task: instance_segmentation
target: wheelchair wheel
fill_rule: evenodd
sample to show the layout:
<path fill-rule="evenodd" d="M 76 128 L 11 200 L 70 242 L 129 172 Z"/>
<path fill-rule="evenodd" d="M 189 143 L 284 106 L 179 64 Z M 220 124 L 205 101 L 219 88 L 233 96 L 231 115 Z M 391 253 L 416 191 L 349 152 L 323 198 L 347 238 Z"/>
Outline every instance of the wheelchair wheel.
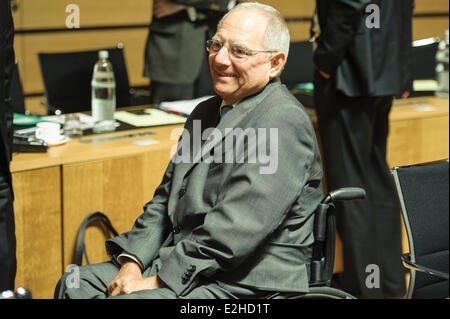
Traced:
<path fill-rule="evenodd" d="M 302 295 L 298 295 L 294 297 L 290 298 L 293 299 L 358 299 L 352 295 L 341 290 L 329 287 L 311 287 L 309 292 Z"/>

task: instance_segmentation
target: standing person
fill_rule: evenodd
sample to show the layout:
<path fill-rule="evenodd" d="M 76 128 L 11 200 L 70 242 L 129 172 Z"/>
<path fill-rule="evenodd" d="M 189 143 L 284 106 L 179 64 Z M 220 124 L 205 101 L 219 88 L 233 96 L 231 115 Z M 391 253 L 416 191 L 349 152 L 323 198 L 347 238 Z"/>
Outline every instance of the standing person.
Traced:
<path fill-rule="evenodd" d="M 235 0 L 153 0 L 153 17 L 146 46 L 144 75 L 150 78 L 151 103 L 157 104 L 162 101 L 189 99 L 201 96 L 214 94 L 208 68 L 204 45 L 205 41 L 214 34 L 217 23 L 230 7 L 234 6 Z"/>
<path fill-rule="evenodd" d="M 15 58 L 14 57 L 13 43 L 14 31 L 10 0 L 0 0 L 0 292 L 6 290 L 14 290 L 14 283 L 16 272 L 16 250 L 15 225 L 13 207 L 13 193 L 11 175 L 9 166 L 12 154 L 13 119 L 13 108 L 10 96 L 10 87 Z"/>
<path fill-rule="evenodd" d="M 289 32 L 285 21 L 278 11 L 269 6 L 253 3 L 237 5 L 219 22 L 217 34 L 207 42 L 210 68 L 216 96 L 199 104 L 187 119 L 176 156 L 171 160 L 160 185 L 131 230 L 107 241 L 106 248 L 112 261 L 84 266 L 79 269 L 79 288 L 66 284 L 70 272 L 61 278 L 55 292 L 56 298 L 253 298 L 273 295 L 278 292 L 305 292 L 309 290 L 308 267 L 312 252 L 314 212 L 322 197 L 320 153 L 312 124 L 305 110 L 280 81 L 279 75 L 285 65 L 289 49 Z M 209 139 L 190 157 L 178 152 L 192 149 L 205 138 Z M 270 149 L 270 161 L 250 157 Z M 214 149 L 214 162 L 195 159 L 199 153 L 206 157 Z M 232 160 L 221 161 L 223 157 L 230 159 L 229 141 L 236 141 Z M 251 132 L 258 132 L 258 136 L 249 137 Z"/>
<path fill-rule="evenodd" d="M 404 271 L 400 259 L 402 251 L 401 238 L 400 210 L 395 189 L 386 160 L 386 146 L 388 134 L 388 118 L 394 96 L 403 93 L 409 86 L 410 81 L 412 0 L 380 0 L 376 1 L 362 0 L 316 0 L 316 11 L 319 24 L 312 28 L 320 30 L 315 34 L 316 49 L 314 54 L 315 74 L 315 104 L 324 154 L 326 182 L 329 189 L 335 189 L 344 186 L 362 186 L 367 192 L 366 200 L 340 204 L 336 214 L 338 231 L 343 241 L 344 272 L 336 277 L 335 284 L 358 297 L 367 298 L 400 297 L 405 293 Z M 375 275 L 373 283 L 366 285 L 366 279 L 371 274 Z M 379 269 L 379 279 L 372 270 Z"/>

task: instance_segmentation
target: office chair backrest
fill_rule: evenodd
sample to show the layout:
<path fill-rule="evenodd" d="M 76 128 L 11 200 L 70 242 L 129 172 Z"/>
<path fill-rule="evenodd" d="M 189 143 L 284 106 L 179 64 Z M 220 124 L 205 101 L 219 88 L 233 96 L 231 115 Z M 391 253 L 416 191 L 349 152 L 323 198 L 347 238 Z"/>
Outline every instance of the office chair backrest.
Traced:
<path fill-rule="evenodd" d="M 430 38 L 413 42 L 413 47 L 412 51 L 413 57 L 413 79 L 436 79 L 436 55 L 439 43 L 439 38 Z"/>
<path fill-rule="evenodd" d="M 284 69 L 280 76 L 282 83 L 286 85 L 289 89 L 293 89 L 296 84 L 303 83 L 313 82 L 314 70 L 313 58 L 312 43 L 308 41 L 300 41 L 298 42 L 290 42 L 290 48 L 289 55 Z"/>
<path fill-rule="evenodd" d="M 11 84 L 10 90 L 10 94 L 12 101 L 13 108 L 13 112 L 16 113 L 25 114 L 25 109 L 24 94 L 19 71 L 17 62 L 16 62 L 14 67 Z"/>
<path fill-rule="evenodd" d="M 394 168 L 393 173 L 397 187 L 410 248 L 410 259 L 414 263 L 448 273 L 449 267 L 449 176 L 449 165 L 448 161 Z M 408 298 L 447 298 L 449 293 L 449 285 L 447 280 L 419 271 L 411 270 L 411 275 L 408 293 Z"/>
<path fill-rule="evenodd" d="M 128 76 L 122 47 L 117 48 L 101 49 L 97 50 L 63 53 L 40 53 L 38 54 L 45 90 L 47 102 L 51 108 L 56 108 L 61 110 L 65 113 L 84 111 L 89 111 L 91 108 L 91 83 L 94 64 L 98 61 L 98 51 L 103 50 L 109 51 L 109 61 L 112 63 L 116 82 L 116 107 L 130 106 L 130 97 Z"/>

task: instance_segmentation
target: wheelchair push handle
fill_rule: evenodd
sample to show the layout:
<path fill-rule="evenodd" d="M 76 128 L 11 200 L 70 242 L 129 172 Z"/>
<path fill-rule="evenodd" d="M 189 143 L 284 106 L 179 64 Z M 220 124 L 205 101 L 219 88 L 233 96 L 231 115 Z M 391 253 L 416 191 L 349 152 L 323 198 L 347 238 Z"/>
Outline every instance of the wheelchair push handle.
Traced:
<path fill-rule="evenodd" d="M 329 192 L 322 202 L 322 203 L 327 204 L 337 201 L 353 200 L 358 199 L 363 199 L 366 197 L 366 193 L 364 189 L 359 187 L 343 187 L 345 188 L 340 188 Z"/>

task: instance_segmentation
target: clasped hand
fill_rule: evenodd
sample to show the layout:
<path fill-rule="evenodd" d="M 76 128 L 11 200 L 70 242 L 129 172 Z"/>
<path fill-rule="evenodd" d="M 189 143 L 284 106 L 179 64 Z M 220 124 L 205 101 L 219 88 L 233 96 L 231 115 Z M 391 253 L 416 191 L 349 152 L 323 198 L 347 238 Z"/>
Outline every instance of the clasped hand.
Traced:
<path fill-rule="evenodd" d="M 121 268 L 119 272 L 116 276 L 111 282 L 108 286 L 108 296 L 115 296 L 127 294 L 137 291 L 149 289 L 155 289 L 167 287 L 164 283 L 158 276 L 144 277 L 142 275 L 141 270 L 137 263 L 131 261 L 125 263 Z"/>

